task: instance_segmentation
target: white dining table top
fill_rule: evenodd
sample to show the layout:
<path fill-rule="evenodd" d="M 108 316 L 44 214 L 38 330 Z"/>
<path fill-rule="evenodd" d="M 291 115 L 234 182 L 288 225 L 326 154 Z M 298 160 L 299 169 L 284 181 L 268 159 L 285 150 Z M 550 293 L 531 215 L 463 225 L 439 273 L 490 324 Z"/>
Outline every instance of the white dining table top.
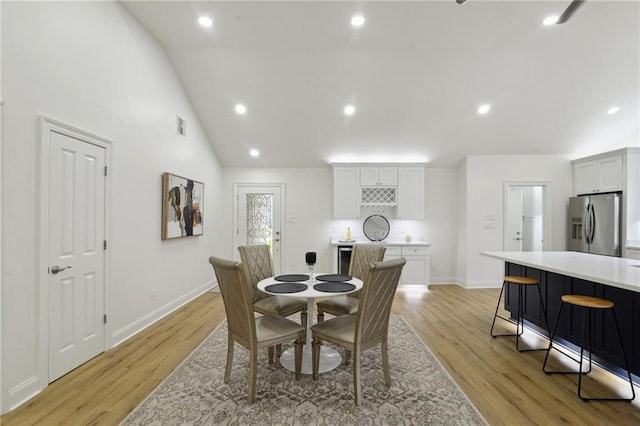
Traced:
<path fill-rule="evenodd" d="M 363 284 L 362 280 L 353 277 L 349 280 L 344 282 L 356 285 L 353 290 L 346 292 L 327 292 L 315 290 L 313 285 L 321 283 L 326 281 L 320 281 L 314 278 L 314 280 L 300 281 L 295 281 L 298 283 L 307 284 L 307 289 L 299 292 L 291 293 L 280 293 L 270 292 L 264 287 L 274 284 L 283 284 L 287 282 L 275 280 L 275 276 L 261 280 L 257 285 L 258 289 L 268 294 L 289 297 L 314 298 L 335 296 L 341 294 L 346 294 L 360 290 L 362 288 Z M 315 277 L 327 274 L 329 273 L 314 273 L 313 276 Z M 282 275 L 289 275 L 287 274 L 279 274 Z M 309 275 L 307 272 L 305 275 Z"/>

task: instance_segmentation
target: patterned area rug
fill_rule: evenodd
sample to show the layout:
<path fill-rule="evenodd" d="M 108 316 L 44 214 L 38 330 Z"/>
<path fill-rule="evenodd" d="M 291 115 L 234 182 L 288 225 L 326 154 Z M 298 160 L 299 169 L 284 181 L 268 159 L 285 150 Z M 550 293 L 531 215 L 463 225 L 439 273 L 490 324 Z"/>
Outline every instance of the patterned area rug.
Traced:
<path fill-rule="evenodd" d="M 363 404 L 357 408 L 354 404 L 352 366 L 342 366 L 321 375 L 316 383 L 306 374 L 300 381 L 295 381 L 294 374 L 281 367 L 278 363 L 268 364 L 265 349 L 259 353 L 256 403 L 250 405 L 246 402 L 248 365 L 248 351 L 236 344 L 231 381 L 228 385 L 223 383 L 227 338 L 226 322 L 222 323 L 156 390 L 121 423 L 125 425 L 306 425 L 486 425 L 484 419 L 426 346 L 401 316 L 391 316 L 389 338 L 389 358 L 392 383 L 390 389 L 384 385 L 380 349 L 371 349 L 364 351 L 361 376 Z"/>

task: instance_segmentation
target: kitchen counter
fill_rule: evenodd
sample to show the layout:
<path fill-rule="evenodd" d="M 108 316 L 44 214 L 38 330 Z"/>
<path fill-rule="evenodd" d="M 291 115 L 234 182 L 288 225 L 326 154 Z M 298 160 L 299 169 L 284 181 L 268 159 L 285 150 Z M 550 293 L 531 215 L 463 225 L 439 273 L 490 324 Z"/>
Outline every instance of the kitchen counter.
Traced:
<path fill-rule="evenodd" d="M 597 255 L 578 252 L 481 252 L 481 255 L 558 274 L 615 287 L 640 293 L 640 261 L 631 259 Z"/>

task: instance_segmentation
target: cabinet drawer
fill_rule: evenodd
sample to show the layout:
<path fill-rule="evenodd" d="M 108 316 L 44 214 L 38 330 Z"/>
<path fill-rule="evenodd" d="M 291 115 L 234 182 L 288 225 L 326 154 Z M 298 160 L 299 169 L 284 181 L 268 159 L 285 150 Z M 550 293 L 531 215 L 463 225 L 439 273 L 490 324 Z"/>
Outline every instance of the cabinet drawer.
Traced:
<path fill-rule="evenodd" d="M 406 246 L 402 247 L 402 256 L 424 256 L 428 255 L 428 249 L 425 247 L 413 247 Z"/>

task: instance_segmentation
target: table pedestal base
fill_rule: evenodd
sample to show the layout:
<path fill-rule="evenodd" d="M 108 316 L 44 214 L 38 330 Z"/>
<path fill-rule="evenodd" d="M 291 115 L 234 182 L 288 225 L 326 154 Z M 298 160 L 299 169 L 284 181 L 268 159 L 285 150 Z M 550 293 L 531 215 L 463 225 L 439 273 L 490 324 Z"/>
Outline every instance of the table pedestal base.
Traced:
<path fill-rule="evenodd" d="M 342 358 L 339 352 L 331 348 L 325 346 L 321 346 L 320 351 L 319 373 L 324 373 L 332 370 L 339 366 L 342 360 Z M 280 361 L 281 365 L 286 369 L 295 373 L 295 353 L 292 347 L 281 354 Z M 312 350 L 311 345 L 305 345 L 303 348 L 302 374 L 312 374 Z"/>

